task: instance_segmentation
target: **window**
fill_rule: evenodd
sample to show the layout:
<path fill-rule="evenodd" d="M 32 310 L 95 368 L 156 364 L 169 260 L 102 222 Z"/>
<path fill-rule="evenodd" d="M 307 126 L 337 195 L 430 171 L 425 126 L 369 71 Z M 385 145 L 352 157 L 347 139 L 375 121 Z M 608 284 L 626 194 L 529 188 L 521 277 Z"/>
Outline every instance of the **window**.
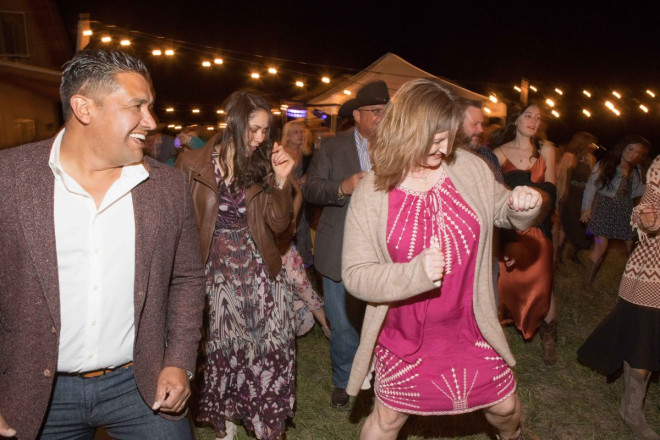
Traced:
<path fill-rule="evenodd" d="M 0 57 L 29 57 L 26 18 L 24 13 L 16 12 L 10 12 L 0 11 Z"/>

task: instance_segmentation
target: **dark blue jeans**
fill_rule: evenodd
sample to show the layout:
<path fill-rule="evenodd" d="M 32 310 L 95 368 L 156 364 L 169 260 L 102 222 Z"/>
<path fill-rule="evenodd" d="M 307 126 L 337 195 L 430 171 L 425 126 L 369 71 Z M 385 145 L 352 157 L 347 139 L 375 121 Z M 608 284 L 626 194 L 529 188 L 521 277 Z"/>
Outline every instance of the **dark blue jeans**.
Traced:
<path fill-rule="evenodd" d="M 149 404 L 143 400 L 136 386 L 132 365 L 95 378 L 82 378 L 77 376 L 57 375 L 55 386 L 45 425 L 40 440 L 93 440 L 97 427 L 103 427 L 111 438 L 126 440 L 159 439 L 174 440 L 191 440 L 191 428 L 188 420 L 170 421 L 163 418 L 152 411 Z"/>
<path fill-rule="evenodd" d="M 340 388 L 346 388 L 355 354 L 358 346 L 359 338 L 359 332 L 364 312 L 364 303 L 351 296 L 345 289 L 343 282 L 336 282 L 324 276 L 323 281 L 324 310 L 331 327 L 330 351 L 333 374 L 333 385 Z"/>

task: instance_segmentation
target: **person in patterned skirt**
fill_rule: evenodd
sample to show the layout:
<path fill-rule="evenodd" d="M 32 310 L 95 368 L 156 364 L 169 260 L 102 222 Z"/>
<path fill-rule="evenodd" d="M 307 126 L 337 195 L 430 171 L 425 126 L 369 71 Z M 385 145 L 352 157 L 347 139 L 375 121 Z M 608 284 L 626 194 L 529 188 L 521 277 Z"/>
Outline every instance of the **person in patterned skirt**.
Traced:
<path fill-rule="evenodd" d="M 647 174 L 647 186 L 640 203 L 633 209 L 631 224 L 637 231 L 640 241 L 628 260 L 619 289 L 619 300 L 615 308 L 601 323 L 577 351 L 580 362 L 606 375 L 614 375 L 624 366 L 624 392 L 620 408 L 620 416 L 633 432 L 636 438 L 648 440 L 660 438 L 646 422 L 643 412 L 643 405 L 651 373 L 660 371 L 660 157 L 656 157 Z"/>
<path fill-rule="evenodd" d="M 292 192 L 290 176 L 295 161 L 279 144 L 270 145 L 270 134 L 273 121 L 269 103 L 259 95 L 246 91 L 238 91 L 231 95 L 226 106 L 228 126 L 221 136 L 214 137 L 201 149 L 186 151 L 177 158 L 177 166 L 188 173 L 207 277 L 208 321 L 203 379 L 198 404 L 197 421 L 210 423 L 223 438 L 232 439 L 236 428 L 232 421 L 239 421 L 259 439 L 277 439 L 284 435 L 286 419 L 292 417 L 295 397 L 295 325 L 291 287 L 285 276 L 281 274 L 282 261 L 275 235 L 289 227 L 292 214 Z"/>
<path fill-rule="evenodd" d="M 457 414 L 483 409 L 487 419 L 497 430 L 500 439 L 522 439 L 520 424 L 521 405 L 515 391 L 516 382 L 511 368 L 515 363 L 498 320 L 492 281 L 492 226 L 525 228 L 531 225 L 541 208 L 542 196 L 537 190 L 521 185 L 511 191 L 495 181 L 493 174 L 483 160 L 466 151 L 452 148 L 463 113 L 457 97 L 436 79 L 417 79 L 403 85 L 387 106 L 370 151 L 373 170 L 366 175 L 354 193 L 346 218 L 342 260 L 342 278 L 353 295 L 368 302 L 359 345 L 346 391 L 354 396 L 364 384 L 372 363 L 375 370 L 375 408 L 365 421 L 360 439 L 395 439 L 410 414 L 426 415 Z"/>
<path fill-rule="evenodd" d="M 610 240 L 621 240 L 625 242 L 628 253 L 632 252 L 632 242 L 635 234 L 629 223 L 630 216 L 633 208 L 634 200 L 642 195 L 644 191 L 643 173 L 639 164 L 644 160 L 651 146 L 645 138 L 635 135 L 625 137 L 616 144 L 606 158 L 598 162 L 594 167 L 585 188 L 582 203 L 581 221 L 587 224 L 587 229 L 594 237 L 594 245 L 588 257 L 583 283 L 585 291 L 589 290 L 607 248 Z"/>

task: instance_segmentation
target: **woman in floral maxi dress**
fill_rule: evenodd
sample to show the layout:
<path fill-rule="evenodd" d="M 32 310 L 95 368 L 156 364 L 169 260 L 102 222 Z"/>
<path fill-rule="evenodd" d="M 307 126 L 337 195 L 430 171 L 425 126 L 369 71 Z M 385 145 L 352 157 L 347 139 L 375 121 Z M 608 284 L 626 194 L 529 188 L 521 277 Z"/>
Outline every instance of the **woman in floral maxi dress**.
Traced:
<path fill-rule="evenodd" d="M 274 235 L 288 228 L 292 209 L 290 175 L 294 162 L 277 142 L 271 149 L 268 141 L 272 119 L 268 102 L 251 92 L 239 91 L 230 96 L 227 106 L 227 127 L 222 136 L 209 141 L 204 148 L 183 153 L 176 165 L 189 173 L 194 207 L 198 222 L 202 252 L 206 262 L 208 309 L 208 324 L 203 379 L 198 406 L 197 420 L 211 424 L 223 439 L 232 439 L 236 428 L 232 421 L 239 421 L 259 439 L 275 439 L 284 436 L 286 419 L 292 417 L 295 397 L 295 337 L 293 304 L 290 284 L 281 273 L 282 261 Z"/>

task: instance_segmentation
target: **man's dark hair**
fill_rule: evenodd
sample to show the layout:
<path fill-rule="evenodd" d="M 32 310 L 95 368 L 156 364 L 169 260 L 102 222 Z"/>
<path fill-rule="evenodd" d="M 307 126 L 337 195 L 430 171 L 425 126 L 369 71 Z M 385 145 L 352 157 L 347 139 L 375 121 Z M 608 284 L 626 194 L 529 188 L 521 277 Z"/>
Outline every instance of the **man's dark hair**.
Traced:
<path fill-rule="evenodd" d="M 460 98 L 459 102 L 464 113 L 469 107 L 473 107 L 481 109 L 483 108 L 483 103 L 481 100 L 465 98 Z"/>
<path fill-rule="evenodd" d="M 150 82 L 150 75 L 144 63 L 139 59 L 122 51 L 102 49 L 85 49 L 75 54 L 73 58 L 64 64 L 60 89 L 63 113 L 66 122 L 73 114 L 70 102 L 72 96 L 79 93 L 96 100 L 115 89 L 118 85 L 116 75 L 120 73 L 138 73 Z"/>

